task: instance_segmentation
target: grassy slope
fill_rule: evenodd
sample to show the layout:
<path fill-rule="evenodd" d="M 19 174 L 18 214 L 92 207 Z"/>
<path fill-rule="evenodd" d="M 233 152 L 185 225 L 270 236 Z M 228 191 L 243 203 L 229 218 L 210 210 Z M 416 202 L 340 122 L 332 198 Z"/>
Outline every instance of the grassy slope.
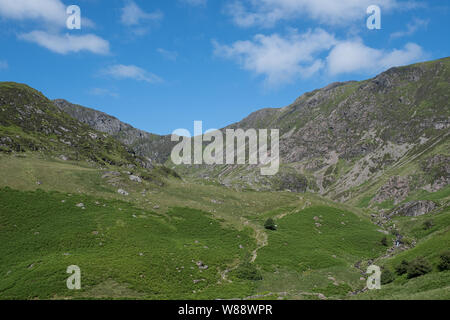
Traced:
<path fill-rule="evenodd" d="M 23 192 L 3 188 L 0 192 L 0 223 L 1 227 L 0 242 L 7 245 L 0 246 L 0 273 L 4 275 L 0 283 L 0 290 L 2 298 L 49 298 L 69 296 L 84 297 L 109 296 L 108 290 L 94 294 L 100 287 L 114 284 L 127 290 L 130 297 L 159 298 L 224 298 L 249 293 L 251 286 L 243 282 L 224 287 L 218 284 L 219 278 L 218 271 L 245 254 L 254 244 L 248 230 L 241 232 L 223 227 L 209 215 L 198 210 L 175 208 L 164 215 L 136 208 L 126 202 L 98 200 L 88 196 L 39 191 Z M 83 291 L 74 293 L 65 289 L 65 269 L 72 264 L 78 265 L 82 268 Z M 194 263 L 198 261 L 202 261 L 210 267 L 206 270 L 200 270 Z M 85 211 L 75 205 L 81 202 L 85 205 Z M 202 280 L 199 284 L 194 284 L 194 280 Z M 241 244 L 248 249 L 238 249 Z"/>
<path fill-rule="evenodd" d="M 379 243 L 383 235 L 369 221 L 349 211 L 324 205 L 316 205 L 289 215 L 278 221 L 278 230 L 269 234 L 269 245 L 260 251 L 256 262 L 260 264 L 265 272 L 265 279 L 261 285 L 262 288 L 280 287 L 280 283 L 288 290 L 290 296 L 301 296 L 312 293 L 321 293 L 329 297 L 346 295 L 350 292 L 360 288 L 361 284 L 359 270 L 352 266 L 359 260 L 377 257 L 387 249 Z"/>
<path fill-rule="evenodd" d="M 397 217 L 390 223 L 395 223 L 406 236 L 417 241 L 416 246 L 410 250 L 404 251 L 394 256 L 387 259 L 383 259 L 378 263 L 388 269 L 393 270 L 403 260 L 410 261 L 418 257 L 424 257 L 431 262 L 433 269 L 432 273 L 415 279 L 407 280 L 405 275 L 401 276 L 397 276 L 394 282 L 383 287 L 383 290 L 370 292 L 361 295 L 360 298 L 377 299 L 450 299 L 450 272 L 440 272 L 436 267 L 439 261 L 439 255 L 450 248 L 450 208 L 447 207 L 432 215 L 423 216 L 415 218 L 403 217 Z M 433 221 L 433 227 L 429 229 L 424 229 L 424 222 L 428 220 Z"/>
<path fill-rule="evenodd" d="M 313 290 L 311 280 L 327 281 L 328 270 L 335 270 L 348 290 L 359 287 L 357 270 L 350 267 L 353 262 L 367 257 L 367 252 L 378 252 L 380 234 L 367 220 L 316 196 L 290 193 L 240 192 L 214 185 L 202 185 L 169 178 L 162 187 L 146 181 L 139 184 L 128 180 L 126 175 L 113 186 L 100 177 L 105 172 L 92 167 L 87 163 L 64 162 L 29 153 L 20 157 L 0 155 L 0 186 L 9 186 L 22 191 L 2 190 L 0 199 L 1 243 L 2 256 L 0 272 L 8 276 L 0 280 L 0 295 L 5 298 L 59 298 L 69 296 L 82 297 L 179 298 L 242 298 L 266 292 L 271 283 L 279 282 L 270 275 L 274 260 L 273 253 L 279 250 L 280 241 L 289 241 L 295 249 L 312 242 L 322 254 L 318 256 L 312 251 L 297 253 L 295 260 L 311 260 L 308 265 L 313 276 L 291 282 L 298 290 L 292 293 L 294 298 L 298 291 Z M 332 245 L 347 232 L 340 228 L 338 233 L 331 230 L 340 222 L 342 212 L 350 226 L 355 227 L 355 237 L 360 229 L 368 239 L 354 246 L 347 242 L 338 250 Z M 234 270 L 239 264 L 247 261 L 257 247 L 255 266 L 265 274 L 263 281 L 251 281 L 237 278 Z M 83 291 L 78 293 L 67 292 L 64 285 L 65 269 L 69 264 L 78 264 L 83 270 Z M 311 231 L 309 217 L 317 209 L 326 220 L 323 224 L 325 241 L 316 243 L 315 234 L 298 233 L 298 229 Z M 268 217 L 278 218 L 282 228 L 266 242 L 266 233 L 261 226 Z M 211 267 L 207 271 L 190 276 L 192 260 L 202 260 Z M 289 259 L 284 259 L 285 275 L 306 271 L 289 263 Z M 131 193 L 127 198 L 116 192 L 119 186 Z M 280 285 L 273 294 L 280 295 L 287 290 Z M 80 202 L 85 204 L 86 210 L 75 207 Z M 223 280 L 222 275 L 225 268 L 230 270 Z M 206 280 L 194 285 L 193 280 Z M 93 235 L 92 231 L 98 231 L 100 235 Z M 329 256 L 338 255 L 336 261 Z M 305 209 L 320 204 L 314 209 Z"/>
<path fill-rule="evenodd" d="M 0 247 L 2 251 L 1 272 L 8 276 L 0 280 L 0 296 L 6 298 L 60 298 L 74 295 L 78 298 L 212 298 L 279 297 L 299 299 L 317 299 L 320 292 L 329 298 L 347 298 L 349 292 L 361 289 L 366 282 L 361 280 L 361 271 L 354 267 L 355 262 L 368 260 L 383 254 L 385 249 L 378 244 L 383 235 L 369 221 L 364 212 L 343 204 L 338 204 L 311 194 L 298 194 L 286 192 L 271 192 L 237 191 L 212 184 L 199 184 L 172 178 L 164 180 L 164 186 L 145 181 L 139 184 L 129 180 L 124 173 L 114 186 L 101 178 L 106 170 L 100 170 L 86 162 L 67 162 L 32 153 L 27 153 L 20 156 L 0 155 L 0 185 L 30 191 L 41 189 L 48 191 L 57 190 L 62 193 L 25 193 L 5 192 L 0 200 L 1 236 L 6 237 L 0 242 L 9 245 Z M 434 228 L 426 232 L 421 229 L 426 216 L 414 219 L 403 217 L 394 220 L 404 235 L 419 241 L 416 247 L 391 259 L 376 261 L 391 268 L 403 257 L 427 256 L 434 265 L 440 250 L 449 247 L 448 228 L 449 210 L 434 215 Z M 425 276 L 434 279 L 431 289 L 418 279 L 408 280 L 400 278 L 380 291 L 357 295 L 356 298 L 427 298 L 426 292 L 447 296 L 446 275 L 435 270 L 433 274 Z M 68 292 L 64 287 L 65 269 L 70 264 L 79 264 L 86 273 L 83 277 L 83 291 L 79 293 Z M 234 268 L 248 259 L 258 247 L 255 264 L 263 276 L 262 282 L 238 279 Z M 212 266 L 207 275 L 178 278 L 178 267 L 191 268 L 192 260 L 199 259 Z M 265 231 L 262 226 L 267 217 L 274 217 L 280 229 L 275 232 Z M 231 243 L 221 251 L 207 250 L 200 256 L 203 246 L 213 247 L 222 241 Z M 172 214 L 184 219 L 186 228 L 180 229 Z M 131 194 L 125 197 L 116 193 L 120 186 Z M 86 211 L 75 207 L 77 202 L 83 202 L 87 207 Z M 104 237 L 92 236 L 92 231 L 103 231 Z M 167 252 L 174 253 L 175 260 L 166 260 Z M 107 204 L 106 208 L 95 205 L 95 201 Z M 320 227 L 316 227 L 314 217 L 319 217 Z M 174 285 L 183 287 L 183 291 L 175 291 Z M 24 225 L 23 229 L 15 230 L 14 225 Z M 194 286 L 193 280 L 206 279 Z M 35 241 L 44 234 L 44 242 Z M 221 279 L 225 269 L 231 270 Z M 151 236 L 146 234 L 155 225 Z M 172 207 L 196 209 L 178 209 L 174 212 Z M 29 219 L 30 212 L 38 217 Z M 109 170 L 122 170 L 111 166 Z M 162 284 L 155 288 L 151 283 Z M 38 205 L 40 197 L 45 200 Z M 32 243 L 31 251 L 26 247 Z"/>

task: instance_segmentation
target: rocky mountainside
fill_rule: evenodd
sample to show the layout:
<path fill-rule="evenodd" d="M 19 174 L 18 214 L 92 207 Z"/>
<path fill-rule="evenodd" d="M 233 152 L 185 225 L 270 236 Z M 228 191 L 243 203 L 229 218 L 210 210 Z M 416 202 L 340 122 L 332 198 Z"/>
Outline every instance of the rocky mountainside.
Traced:
<path fill-rule="evenodd" d="M 259 110 L 241 121 L 223 129 L 233 128 L 280 129 L 280 146 L 281 166 L 279 174 L 273 177 L 261 177 L 259 167 L 254 165 L 176 166 L 177 171 L 189 176 L 238 188 L 250 188 L 258 190 L 289 190 L 298 192 L 313 191 L 341 201 L 368 202 L 367 206 L 390 203 L 395 206 L 407 199 L 412 193 L 424 190 L 435 192 L 446 188 L 450 180 L 449 162 L 450 90 L 450 57 L 439 60 L 391 69 L 371 79 L 359 82 L 334 83 L 324 88 L 304 94 L 292 104 L 284 108 Z M 121 122 L 115 118 L 94 110 L 71 104 L 63 100 L 55 100 L 55 105 L 75 118 L 97 130 L 108 133 L 130 147 L 138 154 L 157 162 L 166 162 L 170 165 L 169 157 L 173 144 L 168 136 L 159 136 L 144 132 Z M 412 175 L 408 170 L 415 170 Z"/>
<path fill-rule="evenodd" d="M 119 142 L 107 134 L 98 131 L 78 121 L 60 110 L 40 92 L 25 85 L 3 81 L 0 85 L 0 152 L 9 153 L 19 153 L 27 151 L 33 151 L 60 158 L 65 161 L 69 160 L 93 162 L 102 165 L 137 166 L 148 169 L 152 165 L 145 159 L 135 155 L 134 151 Z"/>
<path fill-rule="evenodd" d="M 130 125 L 123 122 L 114 117 L 99 111 L 74 104 L 62 99 L 58 99 L 53 101 L 58 108 L 81 122 L 86 124 L 98 131 L 103 132 L 108 134 L 130 147 L 139 155 L 146 158 L 151 161 L 155 161 L 161 163 L 165 162 L 169 157 L 172 145 L 170 141 L 170 136 L 161 136 L 149 133 L 135 128 Z"/>
<path fill-rule="evenodd" d="M 450 180 L 449 159 L 450 95 L 450 58 L 391 69 L 369 80 L 357 82 L 334 83 L 322 89 L 304 94 L 292 104 L 284 108 L 260 110 L 228 128 L 258 129 L 271 128 L 280 130 L 280 153 L 282 165 L 280 173 L 271 179 L 260 177 L 258 168 L 248 166 L 244 168 L 232 166 L 201 167 L 193 166 L 183 172 L 214 179 L 231 186 L 241 185 L 244 180 L 246 185 L 257 189 L 266 187 L 296 191 L 312 190 L 342 201 L 361 196 L 369 189 L 368 183 L 375 185 L 381 181 L 383 185 L 373 191 L 373 204 L 391 201 L 396 204 L 403 201 L 414 191 L 424 189 L 433 192 L 446 188 Z M 415 169 L 414 174 L 402 175 L 401 169 Z"/>

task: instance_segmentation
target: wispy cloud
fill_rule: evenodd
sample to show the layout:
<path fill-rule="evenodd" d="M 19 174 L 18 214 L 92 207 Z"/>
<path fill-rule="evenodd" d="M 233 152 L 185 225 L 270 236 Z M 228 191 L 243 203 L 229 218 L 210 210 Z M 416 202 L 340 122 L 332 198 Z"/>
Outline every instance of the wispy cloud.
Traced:
<path fill-rule="evenodd" d="M 37 21 L 41 24 L 44 23 L 45 27 L 50 29 L 65 28 L 67 16 L 66 11 L 67 6 L 60 0 L 13 0 L 15 1 L 7 0 L 0 0 L 0 16 L 7 19 L 26 21 L 25 20 Z M 83 15 L 82 16 L 82 24 L 83 28 L 90 28 L 95 26 L 95 23 Z"/>
<path fill-rule="evenodd" d="M 149 13 L 146 12 L 142 9 L 132 0 L 128 0 L 125 5 L 122 9 L 121 19 L 120 20 L 122 24 L 128 27 L 132 30 L 134 34 L 138 35 L 142 35 L 146 34 L 149 30 L 148 23 L 158 24 L 163 18 L 164 14 L 159 10 Z"/>
<path fill-rule="evenodd" d="M 178 53 L 173 51 L 166 50 L 161 48 L 158 48 L 157 50 L 161 55 L 164 58 L 171 61 L 175 61 L 177 59 L 178 55 Z"/>
<path fill-rule="evenodd" d="M 104 55 L 109 53 L 110 48 L 109 46 L 109 42 L 93 34 L 81 35 L 80 36 L 67 34 L 63 35 L 53 34 L 43 31 L 33 31 L 31 32 L 19 35 L 20 39 L 37 44 L 47 49 L 56 53 L 62 54 L 75 53 L 83 51 Z"/>
<path fill-rule="evenodd" d="M 425 28 L 429 25 L 429 20 L 415 18 L 407 27 L 407 30 L 403 31 L 399 31 L 391 34 L 391 39 L 402 38 L 400 37 L 410 36 L 417 32 L 420 28 Z"/>
<path fill-rule="evenodd" d="M 59 0 L 42 0 L 38 1 L 30 0 L 0 0 L 0 15 L 5 18 L 19 20 L 26 20 L 30 19 L 37 20 L 56 25 L 64 26 L 66 18 L 66 6 Z"/>
<path fill-rule="evenodd" d="M 215 55 L 234 60 L 245 70 L 249 71 L 258 76 L 264 77 L 265 84 L 270 87 L 276 87 L 290 82 L 299 78 L 306 78 L 319 74 L 334 76 L 345 73 L 353 73 L 369 75 L 377 73 L 391 67 L 403 65 L 415 62 L 427 56 L 419 45 L 412 43 L 407 44 L 404 48 L 387 50 L 371 48 L 365 45 L 361 39 L 343 40 L 338 39 L 333 35 L 322 29 L 318 29 L 300 34 L 295 30 L 284 36 L 278 34 L 266 35 L 258 34 L 252 40 L 238 41 L 230 45 L 222 45 L 215 41 L 213 43 Z"/>
<path fill-rule="evenodd" d="M 94 34 L 77 35 L 63 34 L 61 32 L 66 26 L 67 13 L 66 12 L 66 6 L 61 0 L 13 0 L 0 0 L 0 17 L 10 20 L 15 20 L 35 22 L 39 22 L 39 30 L 35 30 L 26 32 L 18 32 L 19 39 L 37 44 L 56 53 L 63 54 L 74 53 L 82 51 L 86 51 L 96 54 L 105 54 L 109 53 L 109 42 Z M 82 28 L 87 27 L 94 27 L 95 23 L 82 15 Z"/>
<path fill-rule="evenodd" d="M 89 94 L 96 96 L 102 96 L 100 97 L 109 96 L 115 98 L 119 98 L 119 94 L 115 92 L 108 89 L 102 88 L 94 88 L 89 91 Z"/>
<path fill-rule="evenodd" d="M 101 74 L 106 76 L 110 76 L 116 79 L 122 80 L 125 79 L 131 79 L 139 81 L 142 81 L 150 83 L 159 83 L 163 82 L 162 78 L 154 74 L 134 65 L 128 65 L 116 64 L 118 65 L 113 65 L 101 70 Z"/>
<path fill-rule="evenodd" d="M 236 0 L 226 5 L 226 11 L 232 18 L 236 25 L 243 27 L 257 26 L 266 27 L 272 27 L 277 23 L 284 20 L 292 20 L 302 18 L 306 18 L 317 21 L 326 25 L 345 25 L 351 22 L 364 18 L 365 11 L 368 6 L 374 4 L 372 0 L 269 0 Z M 388 0 L 379 0 L 375 2 L 384 10 L 402 9 L 410 9 L 416 7 L 416 2 L 412 1 Z"/>

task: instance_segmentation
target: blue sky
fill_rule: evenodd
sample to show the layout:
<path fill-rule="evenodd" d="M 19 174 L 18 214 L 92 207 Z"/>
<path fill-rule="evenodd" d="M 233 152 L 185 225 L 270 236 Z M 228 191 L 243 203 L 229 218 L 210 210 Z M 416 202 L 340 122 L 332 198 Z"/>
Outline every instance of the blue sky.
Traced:
<path fill-rule="evenodd" d="M 153 133 L 168 134 L 179 128 L 193 129 L 193 120 L 202 120 L 205 128 L 220 128 L 240 120 L 259 108 L 287 106 L 302 94 L 336 81 L 358 80 L 369 78 L 390 67 L 449 56 L 450 4 L 447 0 L 420 1 L 388 0 L 133 0 L 0 0 L 0 81 L 13 81 L 25 83 L 41 91 L 51 99 L 60 98 L 109 113 L 136 127 Z M 78 5 L 81 9 L 81 30 L 69 30 L 66 26 L 66 7 L 70 5 Z M 369 5 L 378 5 L 381 9 L 381 30 L 369 30 L 365 24 L 369 14 L 365 11 Z"/>

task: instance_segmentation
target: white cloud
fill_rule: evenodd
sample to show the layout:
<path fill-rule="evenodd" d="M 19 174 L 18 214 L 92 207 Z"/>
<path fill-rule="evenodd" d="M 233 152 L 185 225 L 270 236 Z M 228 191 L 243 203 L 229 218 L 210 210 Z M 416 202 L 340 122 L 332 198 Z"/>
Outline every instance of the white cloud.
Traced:
<path fill-rule="evenodd" d="M 236 24 L 243 27 L 258 26 L 271 27 L 281 20 L 297 19 L 307 17 L 327 25 L 337 25 L 346 24 L 352 21 L 366 18 L 366 10 L 368 6 L 374 4 L 374 0 L 236 0 L 227 6 L 227 11 L 232 17 Z M 380 6 L 382 10 L 403 9 L 414 7 L 415 1 L 401 2 L 398 0 L 379 0 L 375 3 Z"/>
<path fill-rule="evenodd" d="M 67 15 L 66 10 L 67 6 L 59 0 L 0 0 L 0 16 L 7 19 L 20 20 L 32 20 L 44 23 L 46 27 L 53 28 L 64 28 L 66 25 Z M 91 28 L 95 26 L 94 22 L 87 18 L 82 13 L 82 28 L 87 27 Z"/>
<path fill-rule="evenodd" d="M 330 53 L 327 59 L 328 70 L 331 75 L 335 75 L 345 73 L 354 73 L 371 74 L 379 72 L 395 66 L 399 66 L 409 64 L 417 61 L 425 57 L 425 53 L 419 45 L 412 43 L 408 43 L 403 49 L 385 50 L 375 49 L 365 46 L 361 40 L 340 42 Z"/>
<path fill-rule="evenodd" d="M 142 81 L 150 83 L 159 83 L 163 81 L 160 77 L 141 68 L 134 65 L 123 65 L 119 64 L 117 65 L 113 65 L 101 71 L 102 75 L 110 76 L 116 79 L 131 79 L 139 81 Z"/>
<path fill-rule="evenodd" d="M 81 35 L 80 36 L 67 34 L 63 35 L 49 33 L 44 31 L 33 31 L 31 32 L 19 35 L 20 39 L 30 42 L 35 43 L 56 53 L 62 54 L 75 53 L 83 51 L 86 51 L 97 54 L 109 54 L 109 42 L 93 34 Z"/>
<path fill-rule="evenodd" d="M 178 57 L 178 53 L 173 51 L 169 51 L 161 48 L 158 48 L 157 50 L 161 55 L 162 56 L 166 59 L 171 61 L 175 61 L 177 58 Z"/>
<path fill-rule="evenodd" d="M 9 19 L 24 20 L 30 19 L 39 20 L 56 25 L 63 26 L 66 20 L 66 6 L 59 0 L 38 0 L 40 1 L 32 0 L 0 0 L 0 14 L 1 16 Z"/>
<path fill-rule="evenodd" d="M 396 32 L 391 34 L 391 38 L 393 39 L 412 35 L 421 28 L 425 28 L 429 25 L 429 20 L 425 20 L 416 18 L 407 26 L 407 30 L 403 31 Z"/>
<path fill-rule="evenodd" d="M 236 59 L 243 69 L 250 71 L 258 75 L 263 75 L 267 84 L 271 86 L 279 85 L 291 81 L 295 78 L 300 76 L 307 77 L 319 71 L 323 66 L 323 61 L 316 55 L 328 50 L 337 42 L 334 36 L 321 29 L 317 29 L 299 35 L 295 29 L 286 37 L 275 34 L 267 36 L 261 34 L 257 35 L 250 41 L 240 41 L 236 42 L 230 46 L 217 44 L 219 43 L 214 42 L 215 54 L 227 58 Z"/>
<path fill-rule="evenodd" d="M 207 0 L 179 0 L 180 2 L 185 3 L 189 5 L 196 6 L 205 6 L 207 4 Z"/>
<path fill-rule="evenodd" d="M 406 65 L 422 59 L 426 56 L 423 50 L 419 45 L 412 43 L 407 44 L 403 49 L 384 50 L 371 48 L 367 46 L 359 39 L 344 41 L 337 39 L 331 34 L 321 29 L 299 34 L 295 29 L 285 36 L 277 34 L 267 35 L 257 34 L 252 40 L 244 41 L 238 41 L 230 45 L 222 45 L 213 41 L 215 55 L 234 60 L 245 70 L 249 71 L 258 76 L 263 76 L 266 84 L 271 87 L 276 87 L 299 78 L 306 78 L 319 74 L 334 76 L 345 73 L 353 73 L 369 75 L 373 75 L 394 66 Z"/>
<path fill-rule="evenodd" d="M 0 70 L 5 69 L 7 69 L 9 67 L 7 61 L 3 60 L 0 60 Z"/>
<path fill-rule="evenodd" d="M 134 1 L 130 0 L 127 3 L 123 9 L 122 7 L 121 23 L 127 26 L 137 26 L 146 21 L 154 21 L 158 22 L 163 18 L 163 14 L 159 11 L 151 12 L 153 13 L 148 13 L 142 10 Z"/>
<path fill-rule="evenodd" d="M 68 16 L 66 12 L 67 6 L 60 0 L 0 0 L 0 17 L 11 20 L 28 21 L 39 23 L 39 27 L 47 31 L 42 31 L 18 32 L 18 38 L 24 40 L 37 44 L 59 54 L 65 54 L 86 51 L 97 54 L 105 54 L 109 53 L 109 42 L 93 34 L 79 35 L 62 34 L 60 33 L 66 26 L 66 21 Z M 82 28 L 95 26 L 94 22 L 86 18 L 82 15 Z"/>

